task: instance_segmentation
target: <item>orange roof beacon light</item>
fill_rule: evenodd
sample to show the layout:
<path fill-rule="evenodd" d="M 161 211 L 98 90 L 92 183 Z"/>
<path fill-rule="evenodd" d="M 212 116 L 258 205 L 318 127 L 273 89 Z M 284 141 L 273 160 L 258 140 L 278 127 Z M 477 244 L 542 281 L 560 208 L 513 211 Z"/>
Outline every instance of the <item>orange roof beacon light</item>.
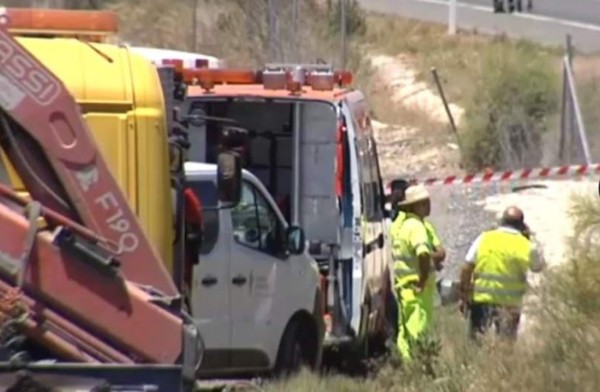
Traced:
<path fill-rule="evenodd" d="M 184 81 L 189 84 L 199 84 L 205 91 L 207 93 L 211 91 L 215 84 L 253 84 L 257 83 L 257 76 L 256 72 L 252 70 L 236 69 L 214 69 L 202 68 L 200 69 L 191 69 L 184 70 Z"/>
<path fill-rule="evenodd" d="M 306 73 L 304 69 L 300 66 L 296 66 L 289 74 L 287 87 L 292 95 L 297 95 L 301 94 L 302 90 L 302 86 L 306 83 Z"/>
<path fill-rule="evenodd" d="M 185 68 L 182 59 L 166 59 L 161 62 L 165 66 L 172 66 L 182 82 L 187 85 L 198 85 L 204 89 L 205 93 L 210 93 L 216 84 L 247 85 L 262 85 L 265 90 L 287 90 L 293 95 L 301 95 L 303 86 L 308 86 L 317 91 L 333 91 L 336 86 L 343 87 L 352 83 L 352 72 L 346 71 L 334 71 L 329 65 L 300 65 L 268 64 L 263 71 L 244 69 L 208 68 L 208 61 L 200 59 L 196 60 L 196 68 Z"/>
<path fill-rule="evenodd" d="M 85 38 L 92 41 L 101 42 L 118 32 L 118 19 L 116 13 L 108 11 L 94 11 L 46 9 L 6 8 L 2 7 L 0 13 L 2 20 L 1 24 L 9 24 L 9 30 L 14 34 L 23 36 L 32 35 Z"/>
<path fill-rule="evenodd" d="M 288 78 L 288 74 L 282 69 L 265 69 L 262 74 L 263 87 L 268 90 L 285 90 L 287 85 Z"/>
<path fill-rule="evenodd" d="M 341 87 L 347 86 L 353 83 L 353 76 L 352 72 L 340 70 L 341 71 L 335 71 L 334 74 L 334 78 L 337 84 Z"/>
<path fill-rule="evenodd" d="M 322 70 L 317 70 L 310 73 L 308 79 L 308 83 L 314 90 L 319 91 L 329 91 L 334 89 L 335 85 L 335 80 L 334 73 L 330 70 L 320 71 Z"/>

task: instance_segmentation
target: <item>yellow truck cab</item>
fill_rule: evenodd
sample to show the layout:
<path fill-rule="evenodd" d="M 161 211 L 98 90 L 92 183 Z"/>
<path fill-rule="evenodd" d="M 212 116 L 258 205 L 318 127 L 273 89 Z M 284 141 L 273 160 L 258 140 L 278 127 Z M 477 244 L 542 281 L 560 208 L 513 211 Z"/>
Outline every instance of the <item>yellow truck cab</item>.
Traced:
<path fill-rule="evenodd" d="M 170 191 L 170 178 L 167 137 L 168 133 L 163 92 L 156 68 L 143 56 L 131 52 L 130 48 L 101 42 L 116 32 L 116 16 L 110 13 L 92 13 L 77 15 L 79 24 L 94 34 L 86 37 L 86 31 L 56 32 L 62 26 L 73 27 L 73 23 L 65 17 L 50 19 L 50 14 L 40 12 L 30 19 L 28 27 L 17 21 L 13 33 L 20 36 L 17 40 L 61 79 L 80 105 L 83 114 L 109 166 L 128 198 L 150 240 L 154 244 L 170 271 L 173 267 L 173 247 L 174 227 Z M 24 191 L 24 186 L 4 154 L 1 156 L 11 184 L 19 191 Z"/>

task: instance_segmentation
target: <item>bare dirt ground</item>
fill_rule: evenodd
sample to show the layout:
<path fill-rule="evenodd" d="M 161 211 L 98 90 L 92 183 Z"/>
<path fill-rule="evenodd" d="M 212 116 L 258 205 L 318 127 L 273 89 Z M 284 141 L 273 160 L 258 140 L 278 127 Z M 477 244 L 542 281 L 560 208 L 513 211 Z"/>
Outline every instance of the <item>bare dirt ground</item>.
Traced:
<path fill-rule="evenodd" d="M 386 94 L 393 105 L 397 105 L 412 121 L 406 121 L 415 125 L 374 123 L 374 130 L 378 145 L 382 175 L 386 181 L 397 176 L 431 175 L 458 171 L 458 147 L 448 138 L 449 134 L 439 132 L 440 125 L 449 123 L 441 98 L 425 83 L 417 80 L 416 71 L 412 68 L 409 57 L 401 56 L 373 55 L 370 59 L 372 68 L 375 72 L 375 82 L 381 84 L 380 94 Z M 450 103 L 450 109 L 457 124 L 461 123 L 464 111 L 460 106 Z M 398 165 L 400 159 L 402 164 Z"/>
<path fill-rule="evenodd" d="M 428 114 L 432 121 L 443 123 L 447 122 L 448 118 L 440 97 L 430 89 L 426 83 L 417 80 L 417 74 L 411 65 L 410 59 L 406 56 L 401 55 L 395 57 L 384 55 L 375 55 L 370 58 L 372 67 L 376 70 L 383 82 L 390 87 L 391 91 L 390 98 L 392 102 L 400 104 L 411 110 L 417 111 L 421 111 Z M 464 112 L 464 108 L 450 102 L 449 107 L 457 125 L 460 125 Z"/>

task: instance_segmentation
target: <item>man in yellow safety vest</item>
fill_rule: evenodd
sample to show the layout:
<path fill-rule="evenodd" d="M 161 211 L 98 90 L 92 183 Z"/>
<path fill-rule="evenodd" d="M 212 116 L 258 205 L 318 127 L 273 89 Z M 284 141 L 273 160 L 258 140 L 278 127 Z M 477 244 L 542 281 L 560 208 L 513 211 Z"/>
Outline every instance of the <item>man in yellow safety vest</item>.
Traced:
<path fill-rule="evenodd" d="M 402 179 L 396 179 L 390 184 L 391 190 L 391 197 L 392 221 L 405 218 L 406 214 L 400 207 L 399 204 L 405 200 L 405 191 L 410 185 L 409 181 Z M 443 267 L 443 263 L 446 256 L 446 252 L 434 226 L 429 220 L 423 219 L 424 223 L 433 246 L 433 252 L 432 257 L 436 271 L 441 271 Z"/>
<path fill-rule="evenodd" d="M 466 263 L 462 270 L 460 287 L 461 295 L 461 311 L 466 312 L 468 306 L 469 314 L 470 335 L 474 340 L 486 332 L 492 325 L 496 327 L 496 331 L 499 336 L 515 339 L 517 335 L 523 299 L 527 286 L 527 271 L 540 272 L 544 267 L 545 263 L 539 248 L 530 238 L 531 233 L 524 220 L 524 213 L 515 206 L 506 208 L 502 216 L 500 225 L 497 229 L 482 232 L 471 246 L 466 256 Z"/>
<path fill-rule="evenodd" d="M 433 318 L 433 306 L 435 290 L 435 280 L 432 270 L 433 242 L 424 220 L 430 214 L 431 206 L 429 193 L 423 185 L 416 185 L 406 188 L 404 200 L 396 204 L 401 211 L 392 224 L 391 230 L 394 264 L 394 287 L 398 295 L 399 321 L 397 343 L 400 353 L 405 360 L 412 357 L 411 352 L 414 345 L 427 331 Z"/>

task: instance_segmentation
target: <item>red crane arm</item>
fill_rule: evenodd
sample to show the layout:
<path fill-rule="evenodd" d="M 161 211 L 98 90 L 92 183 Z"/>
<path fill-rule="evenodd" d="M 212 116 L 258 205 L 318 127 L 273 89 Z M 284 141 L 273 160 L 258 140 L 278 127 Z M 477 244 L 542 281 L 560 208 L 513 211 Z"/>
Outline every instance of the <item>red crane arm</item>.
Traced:
<path fill-rule="evenodd" d="M 79 107 L 60 80 L 14 39 L 7 29 L 7 20 L 5 16 L 0 21 L 0 106 L 3 112 L 0 116 L 1 142 L 3 147 L 33 199 L 79 222 L 106 240 L 106 244 L 118 258 L 122 272 L 127 280 L 152 287 L 166 295 L 175 297 L 179 294 L 171 277 L 156 251 L 146 237 L 136 216 L 129 206 L 124 195 L 99 151 L 88 127 L 82 118 Z"/>

